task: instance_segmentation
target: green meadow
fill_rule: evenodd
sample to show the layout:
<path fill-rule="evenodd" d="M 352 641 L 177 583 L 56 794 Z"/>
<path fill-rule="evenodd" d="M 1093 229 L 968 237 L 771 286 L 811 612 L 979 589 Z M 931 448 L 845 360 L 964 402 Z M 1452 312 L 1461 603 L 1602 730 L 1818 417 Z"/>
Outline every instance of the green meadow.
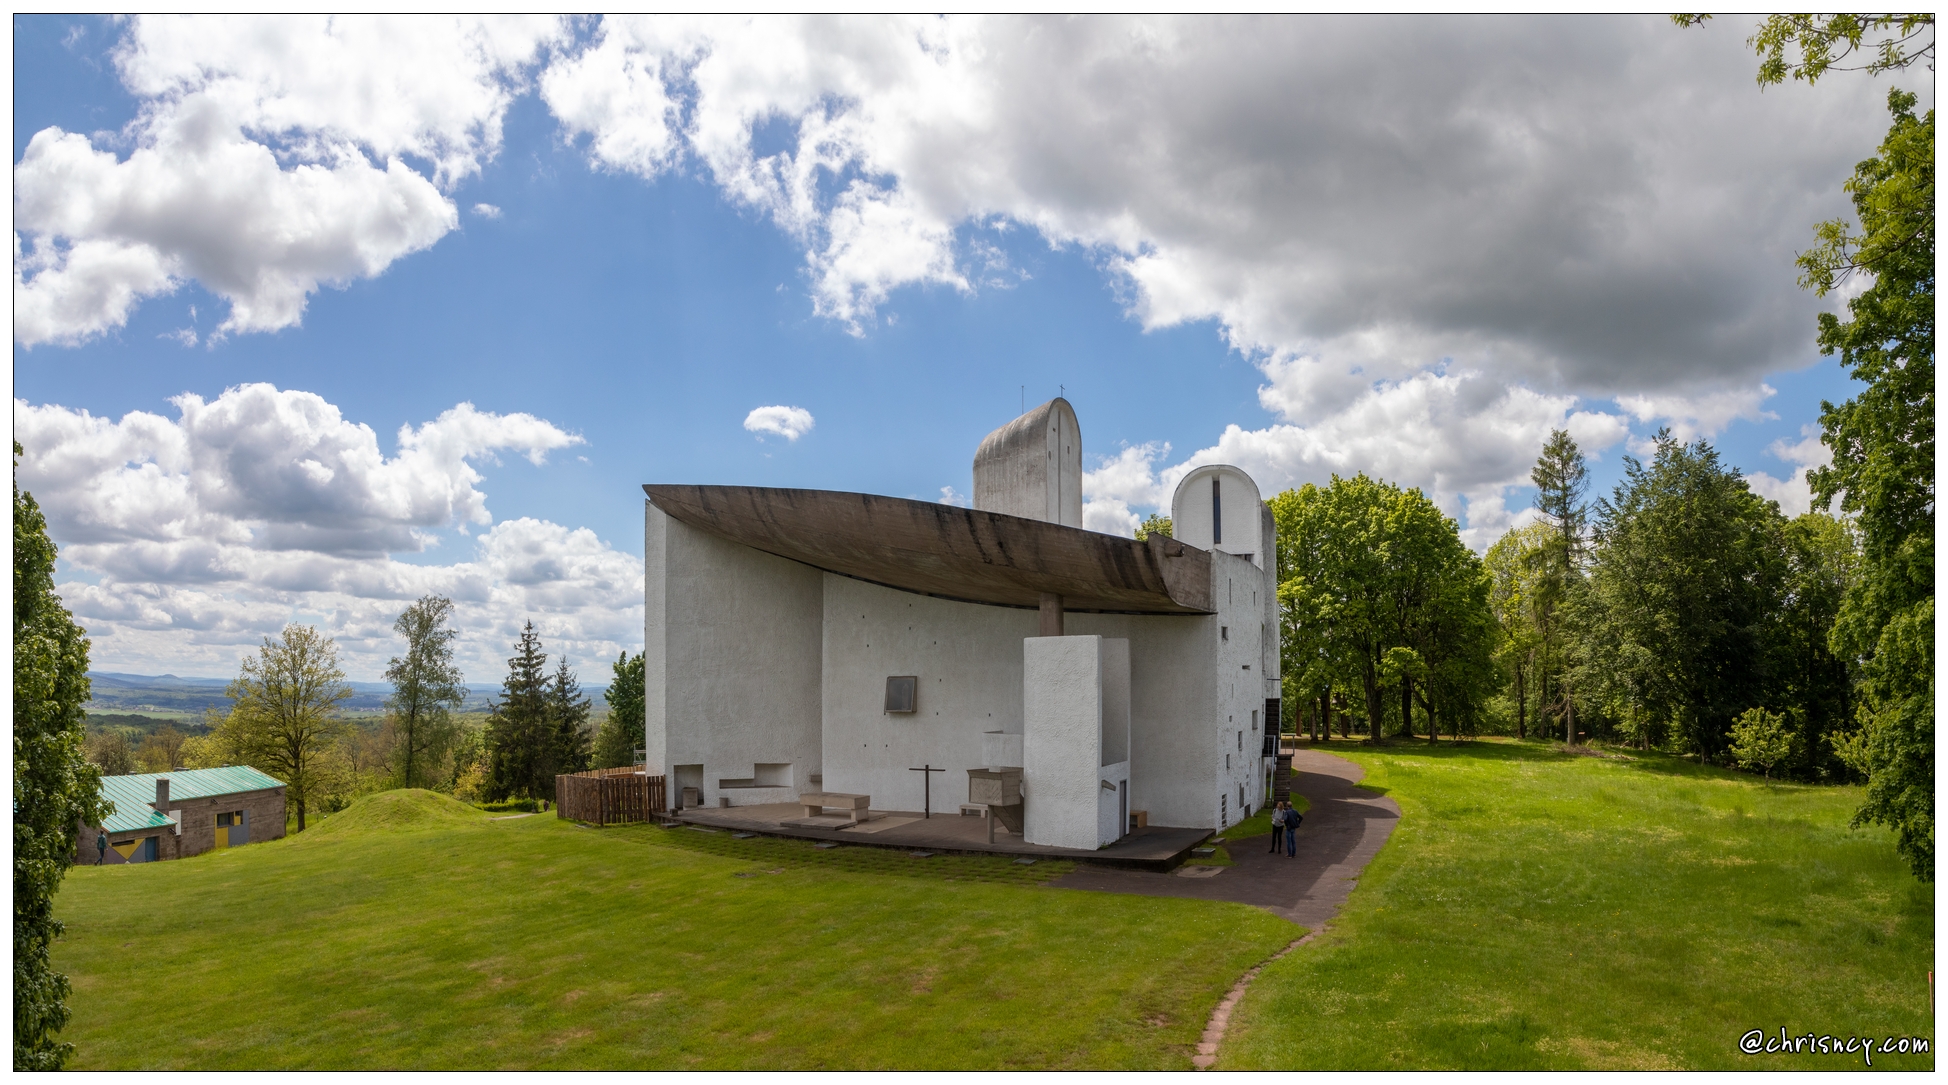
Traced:
<path fill-rule="evenodd" d="M 1836 1069 L 1865 1066 L 1863 1054 L 1740 1054 L 1737 1041 L 1750 1030 L 1850 1037 L 1933 1037 L 1928 977 L 1934 958 L 1934 887 L 1914 881 L 1883 828 L 1848 828 L 1860 790 L 1778 783 L 1650 753 L 1619 760 L 1563 753 L 1540 745 L 1489 740 L 1461 745 L 1332 748 L 1366 767 L 1365 784 L 1397 800 L 1403 818 L 1337 921 L 1311 943 L 1261 972 L 1233 1019 L 1218 1068 L 1640 1069 L 1693 1068 Z M 1873 1068 L 1930 1069 L 1933 1055 L 1873 1055 Z"/>
<path fill-rule="evenodd" d="M 849 846 L 823 852 L 807 844 L 648 827 L 596 830 L 544 816 L 497 820 L 429 792 L 390 792 L 363 801 L 299 837 L 152 865 L 75 869 L 57 899 L 67 930 L 54 964 L 73 979 L 72 1069 L 817 1068 L 1187 1068 L 1205 1020 L 1236 976 L 1296 936 L 1298 927 L 1247 906 L 1046 889 L 1067 864 L 936 856 Z"/>
<path fill-rule="evenodd" d="M 1068 865 L 839 847 L 640 826 L 596 830 L 544 815 L 500 820 L 425 791 L 375 795 L 295 838 L 170 863 L 73 871 L 57 900 L 68 929 L 54 962 L 73 979 L 75 1069 L 403 1068 L 1186 1068 L 1208 1014 L 1236 978 L 1302 932 L 1247 906 L 1057 890 L 1045 885 Z M 1453 746 L 1334 747 L 1402 806 L 1403 820 L 1332 927 L 1261 973 L 1232 1019 L 1219 1069 L 1840 1068 L 1865 1065 L 1861 1054 L 1741 1055 L 1743 1033 L 1932 1037 L 1927 974 L 1933 959 L 1933 889 L 1910 878 L 1884 830 L 1848 828 L 1857 790 L 1773 783 L 1650 754 L 1623 760 L 1566 754 L 1537 744 L 1489 741 Z M 1931 1069 L 1932 1055 L 1874 1055 L 1873 1068 Z"/>

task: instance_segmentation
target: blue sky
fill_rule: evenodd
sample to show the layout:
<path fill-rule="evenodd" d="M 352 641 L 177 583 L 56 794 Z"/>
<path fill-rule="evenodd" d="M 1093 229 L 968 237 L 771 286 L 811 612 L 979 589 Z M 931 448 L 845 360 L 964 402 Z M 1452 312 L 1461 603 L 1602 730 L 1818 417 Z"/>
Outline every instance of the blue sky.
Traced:
<path fill-rule="evenodd" d="M 474 27 L 433 20 L 365 33 L 345 22 L 173 24 L 17 16 L 15 33 L 16 296 L 14 388 L 23 482 L 48 504 L 70 602 L 93 635 L 98 669 L 223 675 L 255 640 L 291 619 L 321 623 L 339 639 L 354 678 L 374 678 L 390 650 L 389 617 L 423 590 L 456 595 L 475 684 L 494 681 L 514 628 L 528 616 L 578 664 L 640 647 L 640 483 L 672 481 L 850 489 L 935 500 L 967 492 L 974 445 L 1021 408 L 1066 393 L 1083 422 L 1093 528 L 1126 532 L 1192 464 L 1234 459 L 1270 489 L 1360 469 L 1429 489 L 1482 547 L 1525 514 L 1525 464 L 1554 424 L 1584 436 L 1599 490 L 1615 483 L 1624 450 L 1664 423 L 1707 438 L 1789 508 L 1804 499 L 1787 446 L 1848 383 L 1811 345 L 1813 302 L 1793 286 L 1790 260 L 1817 220 L 1844 212 L 1838 185 L 1884 130 L 1883 84 L 1757 89 L 1740 27 L 1686 33 L 1654 21 L 1547 20 L 1527 48 L 1493 26 L 1310 21 L 1117 23 L 795 21 Z M 1474 112 L 1422 117 L 1453 85 L 1411 86 L 1436 60 L 1390 69 L 1384 94 L 1355 93 L 1388 47 L 1452 62 Z M 213 115 L 222 153 L 269 155 L 257 181 L 221 196 L 184 132 Z M 753 409 L 802 407 L 816 423 L 796 440 L 745 429 Z M 1134 31 L 1159 35 L 1185 59 L 1156 70 L 1117 44 Z M 397 439 L 465 403 L 475 412 L 422 438 L 448 451 L 412 460 Z M 277 59 L 279 48 L 326 60 L 310 85 Z M 1498 148 L 1486 109 L 1543 149 Z M 1550 96 L 1504 73 L 1525 67 L 1570 89 Z M 1373 116 L 1332 118 L 1339 94 L 1372 103 Z M 1400 144 L 1374 137 L 1410 113 L 1421 128 Z M 276 187 L 337 171 L 294 203 Z M 1124 104 L 1123 77 L 1170 108 Z M 1080 50 L 1098 83 L 1048 58 Z M 217 420 L 195 423 L 173 399 L 189 393 Z M 1323 104 L 1253 112 L 1257 100 Z"/>

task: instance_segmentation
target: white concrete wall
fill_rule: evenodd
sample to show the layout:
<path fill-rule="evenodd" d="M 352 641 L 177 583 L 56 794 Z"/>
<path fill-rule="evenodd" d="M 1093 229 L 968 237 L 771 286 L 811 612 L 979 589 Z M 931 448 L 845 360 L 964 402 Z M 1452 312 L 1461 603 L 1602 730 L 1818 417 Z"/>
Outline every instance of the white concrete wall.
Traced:
<path fill-rule="evenodd" d="M 973 508 L 1077 527 L 1082 527 L 1082 462 L 1079 423 L 1070 404 L 1058 397 L 1033 409 L 989 434 L 977 451 L 973 466 Z"/>
<path fill-rule="evenodd" d="M 788 799 L 821 770 L 821 645 L 823 625 L 823 572 L 700 532 L 668 517 L 651 506 L 646 513 L 646 744 L 655 758 L 684 784 L 699 781 L 705 806 L 717 806 L 720 794 L 729 796 L 733 806 Z M 792 787 L 720 789 L 720 780 L 756 780 L 762 763 L 769 781 L 790 772 Z"/>
<path fill-rule="evenodd" d="M 1127 820 L 1122 811 L 1121 791 L 1129 781 L 1129 762 L 1123 761 L 1101 766 L 1097 793 L 1098 811 L 1097 838 L 1100 846 L 1112 843 L 1128 833 Z"/>
<path fill-rule="evenodd" d="M 1131 810 L 1147 810 L 1152 825 L 1206 828 L 1215 826 L 1215 742 L 1210 721 L 1215 696 L 1217 620 L 1215 616 L 1148 616 L 1072 613 L 1065 616 L 1065 631 L 1127 640 L 1129 648 Z"/>
<path fill-rule="evenodd" d="M 987 767 L 984 733 L 1022 734 L 1022 638 L 1035 635 L 1039 621 L 1036 611 L 955 602 L 904 592 L 832 574 L 823 575 L 825 617 L 822 689 L 824 787 L 831 791 L 869 794 L 875 809 L 920 811 L 923 799 L 921 774 L 908 769 L 929 764 L 949 770 L 932 778 L 933 809 L 954 811 L 967 795 L 967 769 Z M 917 675 L 916 713 L 888 714 L 883 711 L 887 676 Z"/>
<path fill-rule="evenodd" d="M 1216 730 L 1218 790 L 1210 799 L 1211 823 L 1221 827 L 1242 821 L 1245 808 L 1254 810 L 1262 804 L 1264 765 L 1261 757 L 1265 682 L 1261 668 L 1264 654 L 1264 601 L 1270 578 L 1256 564 L 1220 551 L 1213 554 L 1214 598 L 1219 608 L 1213 724 Z"/>
<path fill-rule="evenodd" d="M 1101 844 L 1100 752 L 1103 706 L 1103 639 L 1096 636 L 1026 637 L 1021 644 L 1024 657 L 1023 698 L 1025 838 L 1031 844 L 1092 850 Z"/>

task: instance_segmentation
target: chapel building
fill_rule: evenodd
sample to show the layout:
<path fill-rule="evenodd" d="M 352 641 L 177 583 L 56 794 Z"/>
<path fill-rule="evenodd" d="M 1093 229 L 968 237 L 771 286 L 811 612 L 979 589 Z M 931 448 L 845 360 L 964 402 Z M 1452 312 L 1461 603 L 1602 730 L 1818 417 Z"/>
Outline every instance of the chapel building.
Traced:
<path fill-rule="evenodd" d="M 1251 477 L 1232 465 L 1202 465 L 1181 479 L 1171 503 L 1174 537 L 1126 538 L 1083 529 L 1081 431 L 1071 404 L 1058 397 L 990 433 L 974 456 L 973 508 L 847 492 L 725 486 L 645 485 L 646 760 L 667 774 L 673 803 L 712 807 L 791 803 L 807 792 L 868 794 L 875 810 L 951 810 L 976 777 L 1010 777 L 1019 789 L 1022 838 L 1038 846 L 1092 849 L 1114 843 L 1136 824 L 1222 829 L 1265 803 L 1278 729 L 1279 663 L 1274 521 Z"/>

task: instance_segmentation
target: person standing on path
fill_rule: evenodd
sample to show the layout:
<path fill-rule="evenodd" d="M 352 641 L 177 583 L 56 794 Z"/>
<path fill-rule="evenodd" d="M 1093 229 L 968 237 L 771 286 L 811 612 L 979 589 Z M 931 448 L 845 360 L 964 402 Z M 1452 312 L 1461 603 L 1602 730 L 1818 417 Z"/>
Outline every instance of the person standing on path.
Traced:
<path fill-rule="evenodd" d="M 1271 843 L 1269 851 L 1275 855 L 1281 848 L 1284 825 L 1285 811 L 1287 804 L 1283 801 L 1276 803 L 1271 816 Z"/>
<path fill-rule="evenodd" d="M 1285 832 L 1288 858 L 1296 858 L 1296 835 L 1303 818 L 1299 812 L 1288 804 L 1285 811 L 1286 825 Z"/>
<path fill-rule="evenodd" d="M 96 843 L 98 851 L 98 857 L 96 865 L 103 865 L 105 858 L 105 853 L 108 847 L 109 842 L 104 831 L 100 831 Z"/>

